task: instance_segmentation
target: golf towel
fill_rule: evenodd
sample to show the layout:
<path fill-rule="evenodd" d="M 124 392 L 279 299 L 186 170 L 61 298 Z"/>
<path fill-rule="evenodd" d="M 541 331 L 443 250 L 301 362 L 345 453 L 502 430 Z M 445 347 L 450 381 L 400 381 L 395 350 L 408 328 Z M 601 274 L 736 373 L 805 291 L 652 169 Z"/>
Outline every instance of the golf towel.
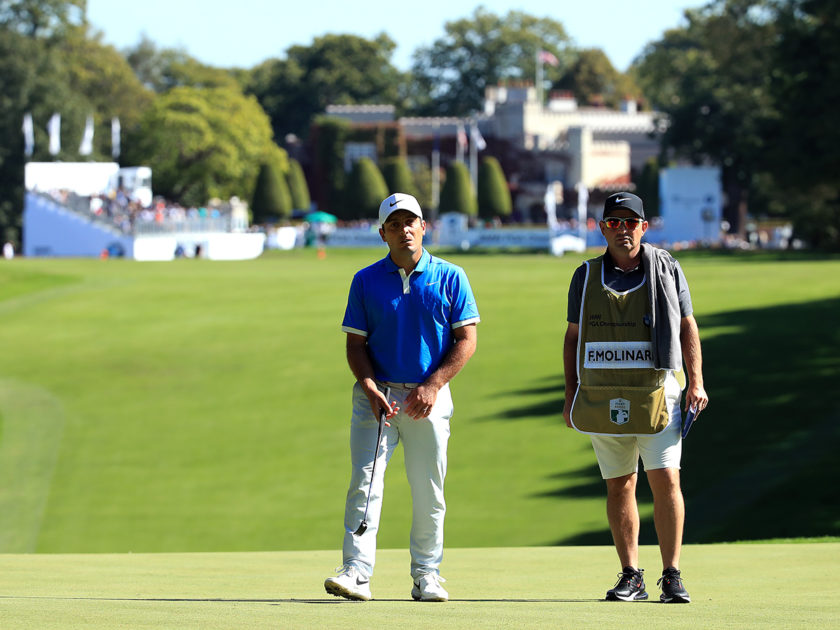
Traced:
<path fill-rule="evenodd" d="M 680 326 L 681 318 L 679 300 L 674 279 L 676 260 L 665 250 L 645 243 L 641 249 L 644 271 L 646 276 L 651 309 L 651 336 L 654 368 L 658 370 L 671 370 L 678 372 L 682 367 L 682 361 L 680 339 Z"/>

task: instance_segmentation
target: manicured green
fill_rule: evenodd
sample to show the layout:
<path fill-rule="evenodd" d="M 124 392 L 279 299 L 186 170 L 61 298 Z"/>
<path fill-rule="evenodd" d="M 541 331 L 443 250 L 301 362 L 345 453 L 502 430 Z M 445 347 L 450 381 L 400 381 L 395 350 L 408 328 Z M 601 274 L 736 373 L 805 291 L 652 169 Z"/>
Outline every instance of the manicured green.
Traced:
<path fill-rule="evenodd" d="M 0 555 L 0 611 L 3 628 L 61 629 L 168 628 L 211 630 L 225 628 L 430 628 L 472 630 L 479 628 L 566 628 L 570 629 L 637 628 L 671 630 L 704 628 L 779 629 L 835 627 L 840 611 L 833 580 L 840 543 L 797 545 L 692 545 L 685 548 L 683 574 L 693 602 L 687 605 L 658 604 L 658 550 L 650 547 L 641 549 L 650 601 L 629 603 L 601 601 L 619 569 L 611 547 L 449 549 L 442 568 L 451 600 L 446 603 L 418 603 L 411 600 L 406 550 L 381 550 L 372 584 L 373 602 L 353 602 L 326 595 L 321 586 L 340 559 L 337 551 L 213 554 Z"/>
<path fill-rule="evenodd" d="M 325 260 L 309 250 L 267 254 L 255 261 L 227 263 L 191 259 L 159 264 L 127 261 L 18 259 L 0 264 L 0 481 L 0 552 L 270 551 L 340 548 L 349 464 L 349 408 L 352 377 L 346 365 L 340 322 L 352 273 L 385 253 L 381 250 L 328 250 Z M 688 503 L 687 542 L 839 535 L 837 484 L 840 421 L 831 395 L 840 379 L 839 259 L 686 253 L 679 255 L 690 282 L 701 331 L 711 403 L 685 443 L 683 483 Z M 453 384 L 455 403 L 447 484 L 447 546 L 452 548 L 611 543 L 604 513 L 604 489 L 587 439 L 563 427 L 562 347 L 568 280 L 583 256 L 453 254 L 445 256 L 467 269 L 481 309 L 478 352 Z M 410 501 L 400 449 L 390 464 L 380 539 L 382 548 L 406 548 L 410 521 Z M 653 541 L 652 508 L 641 481 L 642 540 Z"/>

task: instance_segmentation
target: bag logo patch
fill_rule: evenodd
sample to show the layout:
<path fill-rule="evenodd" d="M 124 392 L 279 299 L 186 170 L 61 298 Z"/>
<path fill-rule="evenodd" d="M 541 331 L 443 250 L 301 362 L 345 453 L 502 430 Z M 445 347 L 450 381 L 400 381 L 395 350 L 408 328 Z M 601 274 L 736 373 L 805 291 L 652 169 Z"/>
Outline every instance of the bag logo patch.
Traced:
<path fill-rule="evenodd" d="M 610 421 L 618 426 L 626 424 L 630 419 L 630 401 L 622 398 L 618 398 L 610 400 Z"/>

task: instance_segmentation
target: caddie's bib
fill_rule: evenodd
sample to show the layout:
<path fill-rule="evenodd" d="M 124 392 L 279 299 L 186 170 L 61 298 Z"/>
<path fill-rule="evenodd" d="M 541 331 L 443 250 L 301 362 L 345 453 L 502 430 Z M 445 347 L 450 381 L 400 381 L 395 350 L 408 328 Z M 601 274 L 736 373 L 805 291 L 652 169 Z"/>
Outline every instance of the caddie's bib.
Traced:
<path fill-rule="evenodd" d="M 571 409 L 572 426 L 581 433 L 615 435 L 647 435 L 661 432 L 670 422 L 664 387 L 667 371 L 654 369 L 650 329 L 649 302 L 644 280 L 636 287 L 620 294 L 605 286 L 603 274 L 603 256 L 586 262 L 587 269 L 579 323 L 577 366 L 579 383 Z"/>

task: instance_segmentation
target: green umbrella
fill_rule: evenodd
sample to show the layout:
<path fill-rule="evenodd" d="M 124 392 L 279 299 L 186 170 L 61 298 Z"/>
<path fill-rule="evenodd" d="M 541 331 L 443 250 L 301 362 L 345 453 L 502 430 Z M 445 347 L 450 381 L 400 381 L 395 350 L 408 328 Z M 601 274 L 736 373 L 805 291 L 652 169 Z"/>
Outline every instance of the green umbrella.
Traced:
<path fill-rule="evenodd" d="M 337 223 L 337 217 L 329 213 L 321 211 L 316 211 L 308 214 L 305 217 L 306 220 L 311 223 Z"/>

